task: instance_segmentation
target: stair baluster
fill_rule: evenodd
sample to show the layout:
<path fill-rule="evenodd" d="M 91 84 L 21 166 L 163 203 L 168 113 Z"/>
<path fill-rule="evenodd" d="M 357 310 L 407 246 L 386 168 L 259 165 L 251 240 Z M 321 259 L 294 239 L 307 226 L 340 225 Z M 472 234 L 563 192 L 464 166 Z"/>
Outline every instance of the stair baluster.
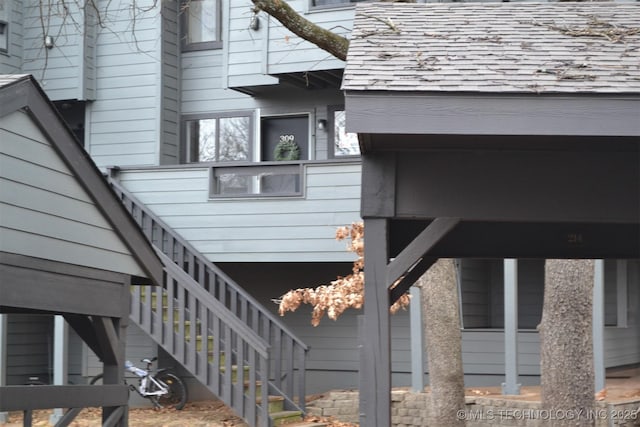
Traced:
<path fill-rule="evenodd" d="M 131 318 L 138 324 L 216 395 L 229 405 L 251 425 L 273 425 L 276 421 L 268 416 L 269 396 L 279 396 L 284 402 L 283 409 L 304 412 L 305 406 L 305 364 L 308 347 L 284 326 L 276 316 L 265 308 L 135 198 L 112 177 L 107 177 L 111 186 L 165 263 L 165 282 L 161 293 L 152 301 L 152 286 L 137 286 L 133 288 Z"/>

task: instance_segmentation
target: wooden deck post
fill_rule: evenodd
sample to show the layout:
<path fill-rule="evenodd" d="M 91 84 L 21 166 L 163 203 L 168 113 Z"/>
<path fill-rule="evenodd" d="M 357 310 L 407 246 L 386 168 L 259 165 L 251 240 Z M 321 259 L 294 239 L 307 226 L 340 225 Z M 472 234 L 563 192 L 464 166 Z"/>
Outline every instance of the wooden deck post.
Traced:
<path fill-rule="evenodd" d="M 56 385 L 63 385 L 67 384 L 68 370 L 68 326 L 63 316 L 59 315 L 54 315 L 53 366 L 53 383 Z M 50 423 L 55 425 L 64 415 L 64 408 L 55 408 L 50 418 Z"/>
<path fill-rule="evenodd" d="M 410 288 L 411 297 L 410 308 L 410 339 L 411 351 L 411 381 L 412 389 L 416 392 L 423 392 L 425 385 L 425 367 L 424 362 L 425 348 L 423 326 L 423 318 L 421 301 L 421 288 L 414 286 Z"/>
<path fill-rule="evenodd" d="M 7 366 L 7 336 L 8 338 L 7 328 L 8 324 L 7 319 L 7 315 L 0 313 L 0 387 L 6 386 Z M 8 412 L 0 412 L 0 424 L 7 423 L 8 421 Z"/>
<path fill-rule="evenodd" d="M 605 388 L 604 344 L 604 325 L 605 321 L 604 316 L 604 260 L 595 260 L 594 271 L 593 298 L 593 321 L 592 325 L 593 343 L 593 354 L 595 391 L 597 392 Z"/>
<path fill-rule="evenodd" d="M 505 381 L 502 385 L 502 393 L 508 395 L 516 395 L 520 394 L 520 385 L 518 382 L 518 268 L 517 259 L 504 259 L 504 334 L 505 356 Z"/>
<path fill-rule="evenodd" d="M 390 355 L 389 297 L 386 269 L 388 262 L 388 219 L 364 219 L 365 231 L 365 275 L 366 281 L 364 310 L 360 350 L 361 354 L 360 378 L 360 425 L 368 427 L 375 426 L 389 426 L 391 421 L 390 410 L 391 386 Z"/>

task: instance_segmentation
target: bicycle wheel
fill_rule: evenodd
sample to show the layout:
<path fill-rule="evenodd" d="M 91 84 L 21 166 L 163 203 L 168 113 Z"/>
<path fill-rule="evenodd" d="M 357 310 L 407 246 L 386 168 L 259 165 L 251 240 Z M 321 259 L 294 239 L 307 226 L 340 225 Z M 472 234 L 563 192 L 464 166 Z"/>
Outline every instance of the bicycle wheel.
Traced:
<path fill-rule="evenodd" d="M 181 379 L 172 373 L 167 372 L 163 372 L 155 376 L 156 380 L 166 385 L 168 389 L 168 393 L 157 397 L 157 403 L 164 407 L 173 408 L 177 410 L 182 410 L 187 401 L 187 390 L 185 385 Z M 151 392 L 157 390 L 156 386 L 151 380 L 149 387 Z"/>
<path fill-rule="evenodd" d="M 100 373 L 92 378 L 91 379 L 89 382 L 90 385 L 98 384 L 102 384 L 103 374 L 104 373 Z"/>

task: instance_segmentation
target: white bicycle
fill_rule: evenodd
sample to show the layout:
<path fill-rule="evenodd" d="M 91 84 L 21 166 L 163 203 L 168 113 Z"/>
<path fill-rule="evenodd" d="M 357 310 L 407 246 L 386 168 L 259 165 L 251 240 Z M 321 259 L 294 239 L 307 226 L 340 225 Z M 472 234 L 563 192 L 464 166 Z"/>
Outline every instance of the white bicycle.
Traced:
<path fill-rule="evenodd" d="M 125 361 L 125 369 L 138 377 L 138 386 L 129 385 L 130 389 L 135 391 L 141 396 L 150 400 L 155 408 L 173 408 L 177 410 L 182 410 L 187 401 L 187 390 L 184 382 L 167 368 L 158 369 L 154 371 L 151 365 L 157 360 L 157 356 L 150 359 L 146 358 L 140 361 L 146 364 L 146 369 L 138 368 L 129 361 Z M 94 384 L 102 379 L 103 375 L 102 373 L 92 379 L 90 384 Z"/>

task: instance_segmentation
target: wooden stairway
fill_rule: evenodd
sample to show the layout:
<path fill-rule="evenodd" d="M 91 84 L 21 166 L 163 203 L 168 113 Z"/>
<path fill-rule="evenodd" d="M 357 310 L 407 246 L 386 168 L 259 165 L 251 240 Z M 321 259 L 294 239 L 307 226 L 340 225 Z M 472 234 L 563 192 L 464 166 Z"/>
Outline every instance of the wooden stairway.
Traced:
<path fill-rule="evenodd" d="M 154 247 L 164 264 L 163 283 L 160 287 L 141 285 L 132 286 L 130 318 L 215 395 L 228 405 L 251 426 L 269 427 L 289 421 L 300 419 L 305 410 L 305 368 L 308 347 L 286 327 L 279 318 L 264 307 L 130 194 L 113 177 L 107 177 L 112 188 Z M 281 401 L 282 411 L 270 411 L 268 402 L 274 398 Z M 234 367 L 243 366 L 244 375 L 233 375 Z M 152 296 L 154 292 L 162 298 Z"/>
<path fill-rule="evenodd" d="M 319 427 L 325 425 L 317 423 L 306 423 L 302 422 L 304 414 L 301 410 L 285 410 L 285 397 L 269 395 L 267 407 L 271 426 L 277 426 L 288 425 L 292 427 Z M 203 338 L 202 324 L 198 318 L 195 324 L 195 347 L 197 352 L 203 352 L 203 342 L 206 342 L 207 363 L 213 363 L 214 357 L 214 337 L 210 335 Z M 158 289 L 154 288 L 151 293 L 151 307 L 162 307 L 161 313 L 163 323 L 169 321 L 169 312 L 168 293 L 163 289 L 159 289 L 162 294 L 160 305 L 158 301 Z M 245 393 L 249 393 L 250 385 L 249 373 L 251 368 L 247 365 L 240 366 L 232 362 L 231 367 L 231 383 L 238 383 L 238 372 L 242 369 L 242 379 Z M 185 340 L 188 344 L 191 339 L 192 320 L 184 320 L 183 324 Z M 225 352 L 221 351 L 219 355 L 220 374 L 224 376 L 227 369 Z M 179 309 L 173 306 L 174 332 L 178 333 L 180 328 L 179 313 Z M 147 300 L 147 288 L 140 288 L 140 302 L 144 305 Z M 255 393 L 260 397 L 262 384 L 259 380 L 255 385 Z M 131 292 L 135 295 L 137 287 L 133 286 Z M 262 399 L 258 399 L 256 403 L 260 404 Z"/>

